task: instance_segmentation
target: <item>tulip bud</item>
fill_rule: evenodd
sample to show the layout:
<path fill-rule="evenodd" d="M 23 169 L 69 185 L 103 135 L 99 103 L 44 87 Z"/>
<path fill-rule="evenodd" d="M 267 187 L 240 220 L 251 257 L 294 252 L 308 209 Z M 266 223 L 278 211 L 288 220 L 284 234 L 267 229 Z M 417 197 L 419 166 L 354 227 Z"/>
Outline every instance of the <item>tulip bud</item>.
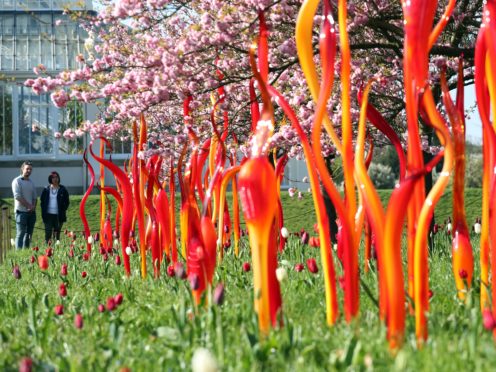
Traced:
<path fill-rule="evenodd" d="M 21 279 L 21 273 L 20 269 L 18 265 L 15 265 L 13 268 L 12 273 L 15 279 Z"/>
<path fill-rule="evenodd" d="M 466 270 L 462 269 L 460 269 L 459 272 L 459 277 L 462 279 L 466 279 L 468 276 L 468 274 Z"/>
<path fill-rule="evenodd" d="M 281 236 L 285 239 L 287 239 L 289 236 L 289 232 L 287 228 L 286 227 L 282 227 L 281 230 Z"/>
<path fill-rule="evenodd" d="M 59 294 L 61 297 L 65 297 L 67 295 L 67 291 L 66 287 L 64 283 L 62 283 L 61 285 L 60 283 L 59 290 Z"/>
<path fill-rule="evenodd" d="M 37 252 L 38 250 L 39 252 L 39 248 L 40 247 L 36 246 L 32 248 L 32 250 Z"/>
<path fill-rule="evenodd" d="M 56 246 L 59 246 L 60 244 L 60 240 L 57 240 L 55 243 Z"/>
<path fill-rule="evenodd" d="M 220 306 L 223 304 L 224 300 L 224 292 L 225 294 L 224 285 L 221 283 L 219 283 L 216 287 L 214 291 L 213 297 L 213 301 L 216 305 Z"/>
<path fill-rule="evenodd" d="M 48 257 L 43 255 L 42 255 L 38 257 L 38 266 L 39 266 L 41 270 L 47 270 L 49 265 Z"/>
<path fill-rule="evenodd" d="M 63 276 L 67 276 L 68 268 L 67 264 L 62 264 L 61 266 L 60 275 Z"/>
<path fill-rule="evenodd" d="M 307 260 L 306 263 L 308 269 L 311 273 L 316 274 L 318 272 L 318 268 L 316 262 L 314 258 L 311 258 Z"/>
<path fill-rule="evenodd" d="M 306 231 L 302 233 L 301 238 L 301 243 L 305 245 L 308 244 L 310 236 L 309 237 L 308 231 L 307 233 Z"/>
<path fill-rule="evenodd" d="M 74 320 L 74 324 L 75 328 L 80 329 L 83 327 L 83 318 L 81 314 L 76 314 Z"/>
<path fill-rule="evenodd" d="M 176 262 L 175 266 L 174 264 L 174 269 L 176 277 L 176 278 L 181 279 L 187 278 L 186 277 L 186 272 L 182 263 L 180 262 Z"/>
<path fill-rule="evenodd" d="M 242 266 L 243 271 L 245 272 L 249 272 L 251 270 L 251 266 L 249 262 L 244 262 Z"/>
<path fill-rule="evenodd" d="M 59 315 L 57 316 L 63 315 L 64 310 L 64 306 L 60 304 L 54 307 L 54 311 L 55 315 Z"/>
<path fill-rule="evenodd" d="M 113 311 L 117 306 L 115 302 L 115 301 L 114 297 L 109 297 L 107 300 L 106 307 L 108 311 Z"/>
<path fill-rule="evenodd" d="M 484 328 L 489 331 L 491 331 L 496 327 L 496 323 L 492 314 L 490 310 L 486 309 L 482 312 L 483 324 Z"/>
<path fill-rule="evenodd" d="M 118 293 L 114 298 L 116 305 L 118 305 L 122 304 L 123 300 L 123 295 L 122 293 Z"/>
<path fill-rule="evenodd" d="M 296 263 L 294 267 L 295 271 L 300 272 L 304 270 L 304 265 L 301 263 Z"/>
<path fill-rule="evenodd" d="M 21 359 L 19 363 L 19 372 L 31 372 L 33 368 L 32 369 L 33 365 L 32 359 L 28 357 L 25 357 Z"/>
<path fill-rule="evenodd" d="M 81 274 L 82 278 L 86 278 L 87 276 L 87 272 L 85 271 L 84 270 Z"/>
<path fill-rule="evenodd" d="M 217 362 L 215 358 L 209 350 L 204 348 L 197 348 L 194 353 L 191 361 L 192 365 L 192 372 L 213 371 L 218 371 L 219 367 Z"/>
<path fill-rule="evenodd" d="M 115 258 L 115 264 L 119 266 L 120 264 L 121 266 L 121 260 L 120 255 L 116 255 Z"/>
<path fill-rule="evenodd" d="M 285 268 L 283 267 L 278 267 L 276 270 L 276 276 L 277 280 L 281 283 L 287 278 L 287 272 Z"/>
<path fill-rule="evenodd" d="M 197 290 L 198 289 L 200 284 L 199 282 L 199 278 L 197 274 L 194 274 L 190 275 L 188 279 L 189 279 L 191 289 L 193 290 Z"/>

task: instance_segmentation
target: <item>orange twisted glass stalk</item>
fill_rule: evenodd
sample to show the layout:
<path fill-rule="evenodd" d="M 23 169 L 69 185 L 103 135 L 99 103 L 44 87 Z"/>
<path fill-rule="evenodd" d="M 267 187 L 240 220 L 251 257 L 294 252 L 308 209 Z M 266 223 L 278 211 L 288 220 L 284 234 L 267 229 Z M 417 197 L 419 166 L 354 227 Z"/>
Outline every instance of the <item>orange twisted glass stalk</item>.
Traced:
<path fill-rule="evenodd" d="M 496 19 L 496 0 L 487 0 L 484 7 L 483 14 L 483 22 L 481 26 L 481 32 L 484 27 L 483 35 L 486 52 L 484 70 L 487 90 L 489 94 L 481 94 L 482 98 L 486 99 L 485 104 L 490 104 L 485 111 L 485 115 L 490 112 L 493 126 L 487 127 L 489 120 L 483 121 L 484 129 L 484 134 L 487 134 L 488 144 L 488 150 L 492 168 L 490 170 L 492 174 L 488 182 L 489 200 L 489 218 L 488 223 L 489 227 L 490 249 L 491 281 L 492 311 L 493 317 L 496 317 L 496 236 L 496 177 L 494 169 L 495 164 L 494 159 L 496 151 L 494 145 L 496 134 L 496 61 Z M 496 341 L 496 328 L 493 328 L 493 335 Z M 484 90 L 483 85 L 478 89 Z M 483 84 L 483 80 L 479 84 Z"/>
<path fill-rule="evenodd" d="M 367 173 L 367 169 L 364 160 L 365 140 L 366 130 L 365 125 L 366 121 L 368 96 L 372 82 L 369 82 L 365 88 L 362 101 L 355 157 L 355 173 L 360 192 L 363 196 L 363 201 L 367 216 L 369 222 L 375 235 L 375 246 L 378 258 L 379 284 L 379 314 L 381 319 L 386 319 L 386 294 L 386 282 L 384 278 L 386 271 L 392 268 L 386 268 L 383 263 L 383 239 L 384 241 L 383 231 L 385 216 L 384 210 L 376 190 L 370 178 Z"/>
<path fill-rule="evenodd" d="M 418 125 L 418 95 L 428 79 L 428 42 L 438 1 L 424 0 L 402 0 L 405 36 L 404 47 L 404 87 L 405 91 L 408 134 L 407 168 L 412 172 L 423 168 L 423 157 L 421 149 L 420 136 Z M 424 182 L 421 178 L 415 185 L 408 207 L 408 233 L 407 238 L 408 248 L 408 288 L 410 297 L 414 299 L 414 258 L 416 223 L 423 203 L 425 199 Z M 421 248 L 425 253 L 427 246 Z"/>
<path fill-rule="evenodd" d="M 106 206 L 105 202 L 106 198 L 105 191 L 102 189 L 100 189 L 100 236 L 103 236 L 104 230 L 104 226 L 106 218 L 106 210 L 105 212 Z M 105 185 L 105 167 L 102 165 L 100 165 L 100 184 L 103 188 Z M 104 142 L 100 142 L 100 157 L 104 158 L 105 152 L 105 146 Z"/>
<path fill-rule="evenodd" d="M 95 176 L 94 170 L 87 158 L 87 150 L 85 150 L 83 154 L 83 160 L 87 166 L 90 174 L 90 183 L 86 191 L 81 200 L 79 208 L 80 217 L 84 228 L 85 236 L 87 251 L 91 253 L 91 245 L 88 241 L 88 239 L 91 235 L 91 233 L 87 219 L 85 211 L 86 202 L 94 186 Z"/>
<path fill-rule="evenodd" d="M 226 193 L 228 184 L 231 179 L 235 180 L 234 179 L 235 174 L 239 172 L 241 166 L 236 166 L 228 169 L 223 173 L 220 189 L 220 204 L 219 208 L 223 211 L 226 206 L 225 202 L 226 198 Z M 223 257 L 223 253 L 224 249 L 223 249 L 225 241 L 224 236 L 224 213 L 219 213 L 219 216 L 217 232 L 218 241 L 219 257 L 221 260 Z"/>
<path fill-rule="evenodd" d="M 420 346 L 426 340 L 428 335 L 427 318 L 426 318 L 429 307 L 428 261 L 427 242 L 427 236 L 434 209 L 441 196 L 449 182 L 450 177 L 454 161 L 454 147 L 449 130 L 444 120 L 437 111 L 430 87 L 427 87 L 422 98 L 422 104 L 428 117 L 434 128 L 441 144 L 444 146 L 444 157 L 443 168 L 438 179 L 430 191 L 423 205 L 418 218 L 414 252 L 414 293 L 417 341 Z"/>
<path fill-rule="evenodd" d="M 250 62 L 254 76 L 258 83 L 262 98 L 263 108 L 260 121 L 257 123 L 256 130 L 252 139 L 250 158 L 241 165 L 238 178 L 239 193 L 245 219 L 248 228 L 253 265 L 255 300 L 255 308 L 258 314 L 260 332 L 267 335 L 271 324 L 276 327 L 282 304 L 279 285 L 275 275 L 275 270 L 277 266 L 277 249 L 273 232 L 273 225 L 277 208 L 277 182 L 275 173 L 267 158 L 267 151 L 268 141 L 274 129 L 272 104 L 264 80 L 258 72 L 258 68 L 254 55 L 254 46 L 250 51 Z"/>
<path fill-rule="evenodd" d="M 161 188 L 158 192 L 154 203 L 156 207 L 157 216 L 160 226 L 160 231 L 162 239 L 162 246 L 165 251 L 167 257 L 170 258 L 170 247 L 171 239 L 170 235 L 171 227 L 171 223 L 169 211 L 170 210 L 169 205 L 168 197 L 164 189 Z"/>
<path fill-rule="evenodd" d="M 176 228 L 175 197 L 175 176 L 173 162 L 173 158 L 171 158 L 170 161 L 169 189 L 169 193 L 170 199 L 169 203 L 170 227 L 171 251 L 172 262 L 176 263 L 178 258 L 177 251 L 177 241 Z"/>
<path fill-rule="evenodd" d="M 269 271 L 270 263 L 269 256 L 273 258 L 269 251 L 270 246 L 269 242 L 277 206 L 276 176 L 273 169 L 265 156 L 251 157 L 241 167 L 238 177 L 239 192 L 244 215 L 248 230 L 253 264 L 255 300 L 255 308 L 258 312 L 259 324 L 260 331 L 265 334 L 269 331 L 271 322 L 275 325 L 278 309 L 271 312 L 270 300 L 273 295 L 270 290 L 271 286 L 278 287 L 277 280 L 273 281 L 275 277 L 275 267 L 274 271 L 274 278 Z"/>
<path fill-rule="evenodd" d="M 387 316 L 388 338 L 390 347 L 393 351 L 401 346 L 404 338 L 405 320 L 405 301 L 404 278 L 402 267 L 403 263 L 402 256 L 401 243 L 403 228 L 403 222 L 407 212 L 404 206 L 407 204 L 416 183 L 423 178 L 426 173 L 430 172 L 443 156 L 444 152 L 440 151 L 426 166 L 422 171 L 414 172 L 403 180 L 394 190 L 389 201 L 385 217 L 383 255 L 383 266 L 385 271 L 385 275 L 387 295 Z"/>
<path fill-rule="evenodd" d="M 127 174 L 121 169 L 113 163 L 103 158 L 101 158 L 95 155 L 92 149 L 92 143 L 90 143 L 89 148 L 91 154 L 98 162 L 102 164 L 112 172 L 119 183 L 123 194 L 123 215 L 120 233 L 122 256 L 123 256 L 125 272 L 128 277 L 131 273 L 130 268 L 130 261 L 129 256 L 126 251 L 129 245 L 129 238 L 132 227 L 133 205 L 132 201 L 133 199 L 133 195 L 131 185 Z M 100 137 L 100 141 L 105 141 L 107 148 L 111 149 L 110 143 L 104 138 Z"/>
<path fill-rule="evenodd" d="M 452 252 L 453 272 L 458 293 L 458 297 L 463 301 L 466 296 L 466 291 L 471 287 L 473 272 L 473 254 L 465 214 L 464 196 L 465 166 L 465 127 L 463 97 L 463 60 L 461 57 L 459 61 L 457 96 L 457 106 L 452 102 L 446 80 L 443 74 L 442 80 L 443 100 L 452 126 L 455 156 L 454 162 L 453 201 L 453 233 Z"/>
<path fill-rule="evenodd" d="M 334 131 L 330 132 L 326 122 L 330 123 L 326 110 L 326 106 L 333 84 L 333 70 L 336 45 L 336 38 L 329 3 L 325 1 L 324 12 L 324 18 L 319 42 L 322 65 L 322 73 L 323 81 L 320 88 L 317 79 L 317 75 L 313 61 L 312 32 L 314 16 L 318 5 L 318 1 L 305 1 L 301 7 L 296 26 L 296 38 L 299 60 L 311 92 L 317 105 L 312 131 L 312 154 L 310 158 L 314 158 L 312 162 L 308 163 L 308 168 L 312 168 L 316 165 L 322 182 L 336 209 L 338 217 L 342 222 L 342 244 L 347 255 L 344 261 L 345 271 L 345 304 L 344 309 L 346 321 L 350 321 L 358 312 L 358 252 L 353 233 L 354 217 L 345 207 L 340 195 L 330 177 L 321 153 L 320 139 L 321 127 L 322 122 L 333 141 L 337 141 Z M 325 236 L 328 232 L 328 228 L 323 229 L 321 225 L 325 225 L 328 221 L 325 211 L 321 211 L 321 215 L 317 214 L 319 229 L 325 235 L 321 237 L 321 253 L 326 273 L 326 287 L 328 324 L 333 324 L 331 313 L 335 312 L 332 308 L 334 291 L 333 287 L 334 273 L 330 254 L 331 240 Z M 315 191 L 319 186 L 317 177 L 311 188 Z M 286 110 L 286 114 L 291 120 L 294 127 L 297 123 Z M 316 211 L 320 208 L 318 204 L 319 195 L 314 200 Z M 336 149 L 340 152 L 341 146 L 339 141 L 334 143 Z M 349 258 L 356 258 L 355 262 Z M 300 138 L 304 139 L 301 133 Z"/>
<path fill-rule="evenodd" d="M 135 121 L 133 124 L 133 135 L 134 139 L 132 169 L 132 176 L 133 182 L 132 186 L 134 201 L 134 211 L 138 224 L 139 243 L 141 262 L 141 274 L 142 278 L 146 278 L 147 272 L 146 260 L 145 225 L 142 194 L 141 190 L 140 176 L 141 172 L 140 167 L 142 163 L 140 159 L 138 159 L 138 155 L 140 144 L 138 136 L 137 125 Z M 133 227 L 134 229 L 134 222 Z"/>

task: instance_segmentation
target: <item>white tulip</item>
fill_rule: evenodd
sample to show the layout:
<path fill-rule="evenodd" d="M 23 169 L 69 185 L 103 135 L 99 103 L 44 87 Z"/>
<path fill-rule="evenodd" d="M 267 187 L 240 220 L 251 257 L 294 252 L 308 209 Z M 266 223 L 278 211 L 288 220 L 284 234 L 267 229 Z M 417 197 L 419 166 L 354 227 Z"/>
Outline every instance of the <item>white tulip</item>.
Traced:
<path fill-rule="evenodd" d="M 286 227 L 282 227 L 281 230 L 281 236 L 286 239 L 289 237 L 289 232 L 287 228 Z"/>
<path fill-rule="evenodd" d="M 94 240 L 92 236 L 89 236 L 87 240 L 89 244 L 93 244 Z"/>
<path fill-rule="evenodd" d="M 132 250 L 129 246 L 125 248 L 125 252 L 129 257 L 132 253 Z"/>
<path fill-rule="evenodd" d="M 474 225 L 474 232 L 479 235 L 481 232 L 481 224 L 478 222 L 477 221 Z"/>
<path fill-rule="evenodd" d="M 278 267 L 276 270 L 276 276 L 277 280 L 281 283 L 287 278 L 287 272 L 285 268 L 283 267 Z"/>
<path fill-rule="evenodd" d="M 219 371 L 219 367 L 216 359 L 212 353 L 208 349 L 204 348 L 199 348 L 195 350 L 192 359 L 192 368 L 193 372 L 215 372 Z"/>

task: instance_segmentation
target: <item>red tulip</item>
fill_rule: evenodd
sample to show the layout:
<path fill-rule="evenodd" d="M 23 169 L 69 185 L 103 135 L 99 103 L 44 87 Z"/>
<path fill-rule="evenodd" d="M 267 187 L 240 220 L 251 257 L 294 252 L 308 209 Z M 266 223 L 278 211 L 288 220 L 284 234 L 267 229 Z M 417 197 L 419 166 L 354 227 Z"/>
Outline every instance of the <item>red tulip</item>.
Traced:
<path fill-rule="evenodd" d="M 105 311 L 105 306 L 103 304 L 99 304 L 98 306 L 98 310 L 101 314 L 102 313 Z"/>
<path fill-rule="evenodd" d="M 121 259 L 120 255 L 116 255 L 115 258 L 115 264 L 119 266 L 120 264 L 121 266 Z"/>
<path fill-rule="evenodd" d="M 30 263 L 33 264 L 36 260 L 35 256 L 31 256 L 30 259 Z"/>
<path fill-rule="evenodd" d="M 296 263 L 294 267 L 295 271 L 300 272 L 304 270 L 304 265 L 301 263 Z"/>
<path fill-rule="evenodd" d="M 306 262 L 308 270 L 312 273 L 315 274 L 318 272 L 318 268 L 316 262 L 314 258 L 311 258 L 306 261 Z"/>
<path fill-rule="evenodd" d="M 54 306 L 54 311 L 55 315 L 59 315 L 57 316 L 63 315 L 64 310 L 64 306 L 61 304 Z"/>
<path fill-rule="evenodd" d="M 68 256 L 69 254 L 69 257 L 73 258 L 74 256 L 74 251 L 72 247 L 69 251 Z"/>
<path fill-rule="evenodd" d="M 496 323 L 492 314 L 490 310 L 488 309 L 487 309 L 482 312 L 483 324 L 484 328 L 489 331 L 491 331 L 496 327 Z"/>
<path fill-rule="evenodd" d="M 59 294 L 61 297 L 65 297 L 67 295 L 67 291 L 66 286 L 63 282 L 61 285 L 60 283 L 59 290 Z"/>
<path fill-rule="evenodd" d="M 85 271 L 84 270 L 81 274 L 82 278 L 86 278 L 87 276 L 87 272 Z"/>
<path fill-rule="evenodd" d="M 38 257 L 38 264 L 41 270 L 47 270 L 49 266 L 49 264 L 48 257 L 44 255 Z"/>
<path fill-rule="evenodd" d="M 83 261 L 88 261 L 90 258 L 90 254 L 87 252 L 85 252 L 82 257 Z"/>
<path fill-rule="evenodd" d="M 53 256 L 53 249 L 51 248 L 47 248 L 45 251 L 47 257 L 49 257 Z"/>
<path fill-rule="evenodd" d="M 115 301 L 114 297 L 109 297 L 107 300 L 106 307 L 108 311 L 113 311 L 117 306 L 117 305 Z"/>
<path fill-rule="evenodd" d="M 244 262 L 242 266 L 243 271 L 245 272 L 249 272 L 251 269 L 251 264 L 248 262 Z"/>
<path fill-rule="evenodd" d="M 76 314 L 74 318 L 74 325 L 77 329 L 81 329 L 83 326 L 83 318 L 81 314 Z"/>
<path fill-rule="evenodd" d="M 318 248 L 320 247 L 320 241 L 319 237 L 310 237 L 309 240 L 309 244 L 311 247 Z"/>
<path fill-rule="evenodd" d="M 28 357 L 25 357 L 21 359 L 19 363 L 19 372 L 31 372 L 32 370 L 33 364 L 32 359 Z"/>
<path fill-rule="evenodd" d="M 174 267 L 173 265 L 169 265 L 167 268 L 167 275 L 170 277 L 174 277 L 175 275 Z"/>
<path fill-rule="evenodd" d="M 123 300 L 123 295 L 122 293 L 118 293 L 114 298 L 116 305 L 118 305 L 122 304 Z"/>
<path fill-rule="evenodd" d="M 67 264 L 62 264 L 61 266 L 60 275 L 63 276 L 67 276 L 67 271 L 68 267 Z"/>
<path fill-rule="evenodd" d="M 467 271 L 463 269 L 460 269 L 459 272 L 459 276 L 462 280 L 467 279 L 468 275 Z"/>
<path fill-rule="evenodd" d="M 37 246 L 36 246 L 31 249 L 34 251 L 39 251 L 39 247 Z"/>

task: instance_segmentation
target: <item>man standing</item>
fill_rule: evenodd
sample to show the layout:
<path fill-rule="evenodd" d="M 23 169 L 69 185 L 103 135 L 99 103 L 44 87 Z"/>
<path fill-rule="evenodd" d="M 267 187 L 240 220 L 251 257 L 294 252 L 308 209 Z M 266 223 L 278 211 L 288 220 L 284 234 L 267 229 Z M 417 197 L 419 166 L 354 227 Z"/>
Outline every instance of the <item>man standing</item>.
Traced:
<path fill-rule="evenodd" d="M 30 241 L 32 236 L 34 227 L 36 220 L 36 212 L 37 195 L 35 186 L 33 182 L 30 178 L 32 171 L 32 166 L 31 162 L 27 161 L 21 165 L 21 175 L 15 178 L 12 183 L 12 188 L 15 201 L 16 227 L 16 243 L 17 249 L 25 248 L 29 248 Z"/>

